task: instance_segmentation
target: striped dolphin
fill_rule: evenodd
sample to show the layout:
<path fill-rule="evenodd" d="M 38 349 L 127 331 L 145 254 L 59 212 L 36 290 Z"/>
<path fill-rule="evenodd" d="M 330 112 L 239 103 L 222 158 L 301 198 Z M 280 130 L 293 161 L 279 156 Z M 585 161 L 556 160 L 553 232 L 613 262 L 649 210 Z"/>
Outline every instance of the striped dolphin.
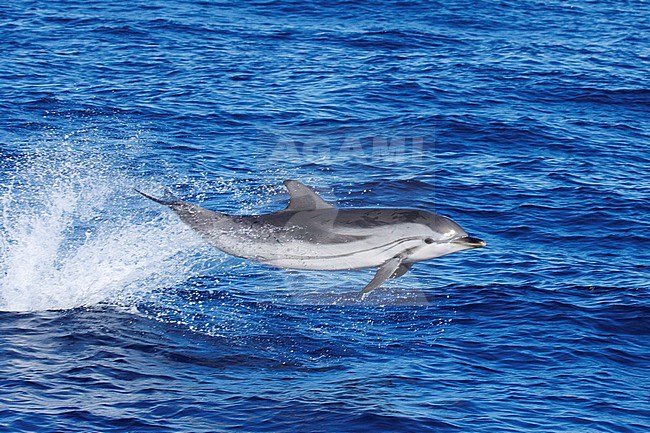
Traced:
<path fill-rule="evenodd" d="M 487 244 L 483 240 L 471 237 L 457 224 L 449 218 L 424 210 L 390 208 L 378 209 L 340 209 L 326 202 L 307 186 L 295 180 L 286 180 L 284 184 L 290 195 L 289 205 L 281 211 L 260 215 L 230 215 L 205 209 L 197 205 L 181 201 L 165 201 L 140 192 L 144 196 L 158 203 L 168 206 L 179 216 L 181 220 L 203 237 L 211 245 L 231 255 L 282 268 L 310 270 L 345 270 L 378 267 L 375 277 L 361 290 L 364 296 L 381 285 L 388 279 L 404 275 L 415 262 L 431 259 L 462 250 L 483 247 Z"/>

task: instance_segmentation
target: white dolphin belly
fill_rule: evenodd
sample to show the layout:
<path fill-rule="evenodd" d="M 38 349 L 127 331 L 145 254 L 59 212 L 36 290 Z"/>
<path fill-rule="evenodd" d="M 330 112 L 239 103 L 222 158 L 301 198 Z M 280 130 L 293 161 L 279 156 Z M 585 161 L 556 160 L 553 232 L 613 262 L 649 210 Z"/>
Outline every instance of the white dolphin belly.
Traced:
<path fill-rule="evenodd" d="M 330 247 L 324 248 L 318 245 L 301 245 L 294 249 L 290 247 L 282 250 L 284 254 L 280 254 L 276 251 L 267 258 L 258 260 L 263 263 L 278 267 L 309 270 L 347 270 L 381 266 L 386 261 L 410 248 L 415 248 L 420 243 L 416 240 L 397 240 L 386 244 L 372 245 L 366 242 L 348 245 L 344 244 L 334 248 Z"/>

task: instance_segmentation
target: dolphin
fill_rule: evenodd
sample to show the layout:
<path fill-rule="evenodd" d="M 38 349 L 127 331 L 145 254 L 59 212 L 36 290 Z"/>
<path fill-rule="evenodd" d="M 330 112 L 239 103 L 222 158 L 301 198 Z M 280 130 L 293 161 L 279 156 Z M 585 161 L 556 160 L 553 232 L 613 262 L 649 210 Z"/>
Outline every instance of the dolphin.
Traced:
<path fill-rule="evenodd" d="M 163 200 L 138 191 L 142 195 L 158 203 L 168 206 L 190 227 L 211 245 L 231 255 L 282 268 L 309 270 L 347 270 L 365 268 L 378 268 L 374 277 L 361 291 L 364 297 L 389 279 L 403 276 L 415 262 L 431 259 L 462 250 L 485 247 L 485 241 L 469 236 L 457 223 L 446 217 L 425 210 L 392 208 L 339 208 L 325 201 L 309 187 L 295 180 L 285 180 L 284 184 L 290 195 L 288 206 L 281 211 L 260 215 L 231 215 L 206 209 L 197 205 L 177 200 Z"/>

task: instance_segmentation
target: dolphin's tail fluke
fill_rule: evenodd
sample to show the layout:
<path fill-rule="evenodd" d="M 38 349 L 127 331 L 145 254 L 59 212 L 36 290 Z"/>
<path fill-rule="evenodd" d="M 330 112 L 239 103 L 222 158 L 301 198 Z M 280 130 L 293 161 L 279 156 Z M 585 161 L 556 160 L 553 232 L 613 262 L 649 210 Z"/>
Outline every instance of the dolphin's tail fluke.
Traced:
<path fill-rule="evenodd" d="M 137 192 L 143 196 L 153 201 L 162 205 L 168 206 L 172 206 L 176 204 L 180 203 L 180 200 L 176 198 L 168 199 L 160 199 L 145 193 L 139 190 L 134 188 L 136 192 Z"/>

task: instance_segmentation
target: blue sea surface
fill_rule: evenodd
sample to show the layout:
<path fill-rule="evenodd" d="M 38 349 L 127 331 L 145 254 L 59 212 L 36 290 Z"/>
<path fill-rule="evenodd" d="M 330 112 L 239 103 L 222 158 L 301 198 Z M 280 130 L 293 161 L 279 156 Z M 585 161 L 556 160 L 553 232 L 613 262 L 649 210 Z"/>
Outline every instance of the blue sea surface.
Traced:
<path fill-rule="evenodd" d="M 0 430 L 10 432 L 529 432 L 648 432 L 650 423 L 650 6 L 643 0 L 563 1 L 274 1 L 142 0 L 120 1 L 9 0 L 0 5 Z M 412 270 L 362 299 L 358 291 L 373 277 L 374 269 L 333 272 L 279 269 L 229 256 L 207 245 L 169 210 L 138 195 L 134 188 L 159 196 L 176 196 L 214 210 L 245 215 L 283 209 L 288 199 L 282 180 L 297 178 L 340 207 L 393 207 L 426 209 L 450 216 L 472 235 L 486 240 L 487 247 L 415 264 Z"/>

